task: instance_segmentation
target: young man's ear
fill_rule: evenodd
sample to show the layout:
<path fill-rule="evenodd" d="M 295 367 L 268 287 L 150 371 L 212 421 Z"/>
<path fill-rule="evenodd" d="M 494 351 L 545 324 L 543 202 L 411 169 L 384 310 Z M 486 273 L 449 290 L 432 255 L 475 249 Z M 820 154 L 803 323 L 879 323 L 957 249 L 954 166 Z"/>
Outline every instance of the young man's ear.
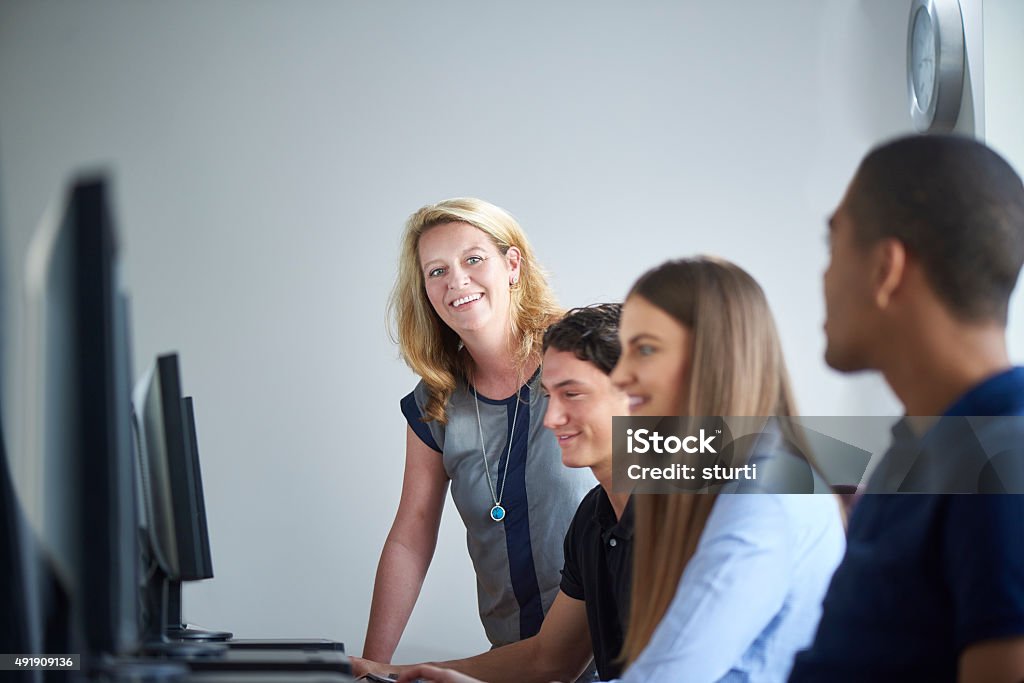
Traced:
<path fill-rule="evenodd" d="M 888 308 L 894 295 L 899 291 L 904 282 L 906 276 L 907 256 L 906 246 L 900 240 L 893 238 L 883 238 L 874 248 L 874 269 L 873 278 L 875 303 L 881 309 Z"/>

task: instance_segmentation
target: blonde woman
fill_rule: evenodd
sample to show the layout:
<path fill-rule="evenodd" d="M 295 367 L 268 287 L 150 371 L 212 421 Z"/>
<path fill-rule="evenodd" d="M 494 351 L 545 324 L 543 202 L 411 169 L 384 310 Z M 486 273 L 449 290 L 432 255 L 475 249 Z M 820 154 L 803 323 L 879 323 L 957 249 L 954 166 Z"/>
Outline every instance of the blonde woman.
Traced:
<path fill-rule="evenodd" d="M 400 505 L 379 560 L 363 656 L 372 662 L 355 661 L 356 673 L 390 662 L 415 603 L 434 551 L 445 496 L 448 486 L 467 531 L 467 543 L 476 574 L 479 612 L 487 637 L 495 647 L 535 635 L 559 588 L 563 538 L 578 504 L 594 482 L 589 473 L 563 467 L 555 436 L 541 426 L 547 403 L 539 387 L 543 331 L 562 314 L 519 223 L 503 210 L 480 199 L 458 198 L 423 207 L 409 218 L 403 236 L 398 275 L 389 306 L 402 357 L 422 379 L 401 404 L 407 423 L 405 472 Z"/>
<path fill-rule="evenodd" d="M 819 619 L 822 599 L 846 545 L 839 503 L 833 495 L 751 494 L 635 495 L 636 538 L 629 628 L 621 654 L 627 667 L 623 680 L 750 681 L 786 681 L 795 653 L 810 643 Z M 778 335 L 763 291 L 743 269 L 725 261 L 706 257 L 668 262 L 641 276 L 625 301 L 620 329 L 622 356 L 611 377 L 629 395 L 631 415 L 792 416 L 796 412 Z"/>

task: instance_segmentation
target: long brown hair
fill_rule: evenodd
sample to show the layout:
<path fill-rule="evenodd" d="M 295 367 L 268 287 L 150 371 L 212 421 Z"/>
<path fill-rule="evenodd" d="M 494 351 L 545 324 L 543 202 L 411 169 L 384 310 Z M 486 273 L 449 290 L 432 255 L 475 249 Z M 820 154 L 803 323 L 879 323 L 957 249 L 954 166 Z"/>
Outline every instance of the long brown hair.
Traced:
<path fill-rule="evenodd" d="M 422 207 L 408 219 L 403 235 L 398 273 L 388 304 L 389 334 L 398 343 L 402 359 L 425 381 L 429 396 L 424 412 L 424 420 L 436 420 L 442 424 L 447 422 L 445 407 L 459 379 L 466 379 L 471 371 L 469 354 L 460 353 L 460 338 L 439 317 L 428 300 L 418 252 L 419 238 L 428 230 L 436 226 L 456 222 L 466 223 L 484 232 L 503 256 L 514 245 L 520 252 L 520 275 L 516 286 L 511 289 L 510 323 L 515 346 L 510 351 L 517 366 L 525 368 L 532 357 L 539 357 L 544 331 L 562 312 L 522 228 L 512 216 L 497 206 L 476 198 L 453 198 Z"/>
<path fill-rule="evenodd" d="M 796 410 L 777 330 L 763 290 L 746 271 L 727 261 L 709 256 L 667 262 L 645 273 L 632 288 L 627 298 L 640 297 L 672 316 L 691 332 L 692 344 L 687 383 L 678 415 L 719 416 L 793 416 Z M 693 554 L 717 498 L 716 494 L 634 494 L 635 534 L 631 601 L 627 633 L 620 658 L 628 666 L 640 655 L 674 597 L 681 576 Z"/>

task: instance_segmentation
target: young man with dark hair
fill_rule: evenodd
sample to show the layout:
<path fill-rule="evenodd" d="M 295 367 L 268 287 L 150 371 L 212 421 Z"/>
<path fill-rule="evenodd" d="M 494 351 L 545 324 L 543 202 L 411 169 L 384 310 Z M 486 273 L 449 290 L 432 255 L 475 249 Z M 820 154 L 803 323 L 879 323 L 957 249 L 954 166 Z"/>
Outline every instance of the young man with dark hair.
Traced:
<path fill-rule="evenodd" d="M 547 683 L 553 680 L 572 680 L 579 677 L 593 658 L 601 681 L 616 678 L 621 673 L 617 658 L 623 642 L 624 622 L 627 617 L 631 575 L 632 513 L 628 494 L 612 493 L 612 416 L 629 414 L 627 396 L 613 385 L 609 376 L 622 350 L 617 336 L 621 304 L 602 304 L 572 310 L 545 332 L 542 385 L 549 398 L 543 425 L 556 434 L 565 467 L 591 469 L 599 483 L 581 502 L 565 538 L 561 588 L 536 635 L 467 659 L 444 662 L 437 665 L 493 683 Z M 378 664 L 353 657 L 356 672 L 400 672 L 414 667 Z"/>
<path fill-rule="evenodd" d="M 905 407 L 907 417 L 893 429 L 894 441 L 869 484 L 867 492 L 930 491 L 921 481 L 956 482 L 937 469 L 955 471 L 962 454 L 956 443 L 934 439 L 940 421 L 960 416 L 1024 416 L 1024 368 L 1011 367 L 1005 337 L 1008 303 L 1024 259 L 1024 185 L 1008 164 L 988 148 L 971 139 L 949 136 L 926 136 L 901 139 L 877 148 L 864 159 L 829 224 L 831 261 L 825 277 L 827 364 L 843 372 L 878 369 Z M 822 619 L 812 647 L 798 656 L 789 681 L 905 681 L 1018 682 L 1024 680 L 1024 495 L 864 495 L 850 519 L 847 551 L 825 598 Z M 892 462 L 928 447 L 939 452 L 925 478 L 894 470 Z M 1020 420 L 1006 420 L 1001 428 L 1017 429 L 1017 445 L 1024 443 Z M 1020 470 L 1024 464 L 1018 459 L 1009 466 Z"/>

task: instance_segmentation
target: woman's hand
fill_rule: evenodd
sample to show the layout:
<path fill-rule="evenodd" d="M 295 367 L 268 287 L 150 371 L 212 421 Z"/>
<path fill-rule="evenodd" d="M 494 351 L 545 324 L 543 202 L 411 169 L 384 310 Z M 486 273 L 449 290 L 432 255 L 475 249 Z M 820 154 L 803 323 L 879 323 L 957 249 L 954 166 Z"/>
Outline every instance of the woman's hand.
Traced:
<path fill-rule="evenodd" d="M 418 680 L 427 683 L 483 683 L 477 679 L 450 669 L 445 669 L 429 665 L 422 664 L 405 668 L 398 680 L 399 683 L 413 683 Z"/>
<path fill-rule="evenodd" d="M 371 673 L 381 676 L 387 677 L 388 673 L 394 673 L 400 668 L 390 664 L 386 664 L 354 656 L 349 657 L 352 669 L 352 676 L 357 679 L 362 676 Z"/>

